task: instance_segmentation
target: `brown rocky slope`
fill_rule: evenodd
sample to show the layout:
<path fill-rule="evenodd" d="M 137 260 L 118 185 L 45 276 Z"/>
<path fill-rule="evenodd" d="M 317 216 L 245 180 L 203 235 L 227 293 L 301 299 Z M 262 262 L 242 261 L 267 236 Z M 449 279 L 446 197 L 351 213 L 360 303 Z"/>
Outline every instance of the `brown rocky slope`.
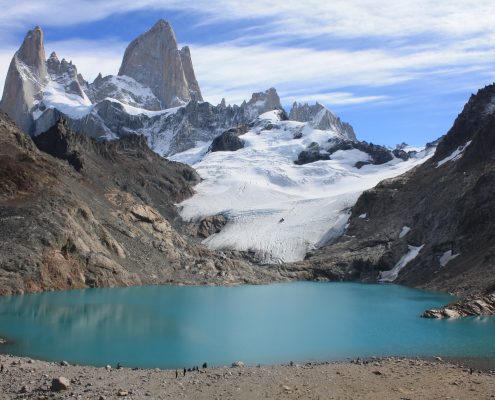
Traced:
<path fill-rule="evenodd" d="M 194 170 L 187 166 L 165 160 L 151 151 L 142 137 L 130 136 L 117 141 L 99 142 L 86 136 L 70 132 L 63 121 L 35 139 L 38 146 L 46 152 L 40 151 L 29 137 L 20 131 L 6 115 L 0 114 L 0 294 L 6 294 L 102 286 L 106 287 L 166 283 L 197 283 L 233 284 L 246 282 L 259 283 L 274 279 L 268 272 L 229 255 L 212 252 L 183 234 L 174 204 L 192 195 L 193 185 L 200 180 Z"/>

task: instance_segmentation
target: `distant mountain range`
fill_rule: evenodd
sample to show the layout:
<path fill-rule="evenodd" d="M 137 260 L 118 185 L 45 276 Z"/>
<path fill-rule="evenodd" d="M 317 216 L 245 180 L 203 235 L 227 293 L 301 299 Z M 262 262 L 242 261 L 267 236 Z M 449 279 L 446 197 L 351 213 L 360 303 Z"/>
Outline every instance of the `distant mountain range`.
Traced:
<path fill-rule="evenodd" d="M 203 101 L 201 90 L 195 75 L 190 50 L 187 46 L 179 50 L 173 29 L 166 21 L 159 20 L 152 28 L 132 41 L 126 49 L 118 75 L 98 76 L 93 83 L 87 82 L 72 63 L 64 59 L 60 61 L 54 52 L 46 60 L 43 39 L 43 32 L 39 26 L 27 33 L 23 43 L 12 59 L 7 75 L 0 109 L 6 113 L 27 133 L 34 136 L 44 132 L 63 116 L 71 128 L 96 138 L 114 139 L 131 134 L 145 134 L 152 149 L 162 155 L 170 155 L 194 147 L 197 141 L 210 141 L 230 127 L 248 123 L 264 112 L 282 108 L 277 91 L 272 88 L 264 92 L 254 93 L 249 101 L 237 106 L 226 105 L 224 100 L 215 106 Z M 322 129 L 338 130 L 345 138 L 355 140 L 355 135 L 352 128 L 322 106 L 296 105 L 291 112 L 295 120 L 303 121 L 318 118 L 317 124 Z"/>

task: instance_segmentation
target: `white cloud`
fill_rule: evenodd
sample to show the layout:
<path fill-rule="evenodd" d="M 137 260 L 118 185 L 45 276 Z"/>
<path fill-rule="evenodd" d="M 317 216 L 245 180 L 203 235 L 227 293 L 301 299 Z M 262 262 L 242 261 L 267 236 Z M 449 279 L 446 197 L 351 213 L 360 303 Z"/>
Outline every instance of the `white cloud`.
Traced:
<path fill-rule="evenodd" d="M 492 0 L 452 0 L 448 1 L 428 0 L 373 0 L 335 0 L 331 1 L 311 0 L 250 0 L 199 0 L 188 2 L 173 0 L 85 0 L 73 1 L 69 8 L 66 0 L 16 0 L 0 0 L 0 33 L 5 39 L 3 45 L 8 46 L 11 33 L 38 24 L 45 26 L 60 26 L 100 20 L 114 14 L 143 10 L 180 10 L 197 14 L 204 25 L 229 20 L 251 20 L 254 25 L 259 17 L 269 21 L 259 26 L 255 35 L 212 45 L 191 44 L 192 54 L 197 76 L 206 98 L 214 103 L 225 97 L 229 103 L 240 102 L 254 91 L 276 86 L 284 100 L 317 100 L 331 104 L 352 104 L 381 101 L 385 98 L 381 87 L 431 76 L 457 73 L 461 70 L 477 71 L 481 74 L 489 70 L 495 61 L 495 5 Z M 103 39 L 98 41 L 78 40 L 46 43 L 47 53 L 54 49 L 60 57 L 72 59 L 85 78 L 92 81 L 99 71 L 105 75 L 117 73 L 126 43 Z M 334 38 L 377 38 L 377 44 L 352 51 L 335 45 L 340 42 Z M 311 38 L 319 42 L 321 49 L 276 46 L 280 37 L 289 38 Z M 0 49 L 0 85 L 2 85 L 14 47 Z M 367 87 L 367 95 L 352 93 L 351 87 Z"/>
<path fill-rule="evenodd" d="M 178 10 L 192 12 L 202 16 L 203 23 L 207 23 L 230 20 L 265 18 L 270 21 L 265 28 L 272 33 L 300 36 L 312 36 L 322 34 L 329 34 L 344 37 L 363 37 L 378 36 L 401 37 L 429 33 L 457 37 L 495 31 L 495 5 L 492 0 L 451 0 L 447 1 L 429 0 L 396 0 L 392 2 L 388 0 L 334 0 L 330 1 L 312 0 L 225 0 L 197 0 L 188 2 L 176 0 L 84 0 L 72 1 L 69 7 L 66 0 L 18 0 L 14 2 L 9 0 L 1 0 L 0 26 L 23 26 L 27 23 L 64 26 L 99 20 L 114 14 L 143 10 Z"/>

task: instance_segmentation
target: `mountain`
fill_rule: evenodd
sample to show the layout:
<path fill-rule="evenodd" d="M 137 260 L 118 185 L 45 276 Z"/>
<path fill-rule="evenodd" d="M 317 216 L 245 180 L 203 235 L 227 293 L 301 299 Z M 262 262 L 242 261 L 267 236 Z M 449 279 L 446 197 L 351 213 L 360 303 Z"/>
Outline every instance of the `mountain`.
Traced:
<path fill-rule="evenodd" d="M 43 33 L 41 28 L 37 27 L 28 32 L 21 46 L 14 56 L 10 64 L 7 75 L 2 98 L 0 105 L 0 109 L 7 113 L 25 132 L 31 132 L 33 121 L 32 111 L 36 104 L 42 96 L 42 90 L 49 80 L 47 68 L 45 61 L 45 54 L 43 42 Z"/>
<path fill-rule="evenodd" d="M 302 122 L 309 122 L 314 128 L 322 130 L 333 130 L 341 133 L 341 135 L 353 141 L 356 140 L 356 136 L 352 127 L 350 124 L 343 122 L 336 116 L 322 105 L 317 102 L 313 105 L 303 104 L 294 102 L 289 114 L 289 119 L 292 120 Z"/>
<path fill-rule="evenodd" d="M 242 126 L 225 131 L 212 142 L 206 142 L 188 150 L 172 155 L 171 159 L 191 165 L 203 179 L 196 187 L 196 194 L 179 204 L 181 217 L 187 221 L 198 222 L 207 218 L 222 218 L 222 226 L 204 239 L 203 243 L 213 250 L 235 250 L 242 251 L 263 264 L 280 264 L 302 260 L 307 252 L 339 238 L 345 229 L 351 208 L 364 190 L 371 188 L 383 179 L 399 175 L 425 161 L 433 152 L 433 148 L 402 153 L 384 147 L 351 140 L 354 134 L 336 123 L 324 131 L 314 126 L 314 119 L 304 122 L 289 120 L 283 111 L 278 110 L 264 113 L 247 126 Z M 271 268 L 278 271 L 278 265 Z"/>
<path fill-rule="evenodd" d="M 391 282 L 428 289 L 448 291 L 463 297 L 467 296 L 474 299 L 446 311 L 437 311 L 434 316 L 463 315 L 467 313 L 483 313 L 483 307 L 490 308 L 494 298 L 482 298 L 495 292 L 495 232 L 493 219 L 495 192 L 495 85 L 489 85 L 471 97 L 447 134 L 440 140 L 433 156 L 422 164 L 399 176 L 385 180 L 361 195 L 352 209 L 347 228 L 340 239 L 307 255 L 306 260 L 287 269 L 289 275 L 308 268 L 313 275 L 315 269 L 330 280 L 355 280 Z"/>
<path fill-rule="evenodd" d="M 133 40 L 126 49 L 118 75 L 131 77 L 136 81 L 151 89 L 151 90 L 160 101 L 163 109 L 183 105 L 192 99 L 202 102 L 201 92 L 193 70 L 189 48 L 185 47 L 179 51 L 175 35 L 170 25 L 165 20 L 159 20 L 150 30 Z"/>
<path fill-rule="evenodd" d="M 64 121 L 60 121 L 46 132 L 35 137 L 35 142 L 21 131 L 4 114 L 0 114 L 0 237 L 0 295 L 59 289 L 168 283 L 259 283 L 274 279 L 274 274 L 249 264 L 232 253 L 213 253 L 185 233 L 186 227 L 178 216 L 175 204 L 191 196 L 199 178 L 192 168 L 175 162 L 165 160 L 150 150 L 142 136 L 132 135 L 117 141 L 97 141 L 85 135 L 72 133 Z M 205 230 L 210 222 L 206 221 L 199 225 Z"/>
<path fill-rule="evenodd" d="M 58 58 L 54 52 L 46 61 L 42 30 L 38 27 L 27 34 L 21 47 L 14 56 L 8 73 L 0 109 L 9 115 L 26 133 L 35 136 L 47 130 L 63 117 L 73 130 L 96 138 L 113 139 L 133 134 L 144 135 L 154 151 L 166 156 L 194 147 L 197 142 L 210 141 L 228 128 L 248 123 L 264 112 L 282 108 L 278 94 L 274 88 L 253 94 L 251 99 L 238 106 L 226 105 L 224 100 L 217 107 L 204 101 L 195 74 L 189 47 L 178 48 L 175 33 L 167 22 L 159 20 L 152 28 L 132 41 L 126 49 L 118 75 L 98 76 L 92 83 L 86 82 L 72 62 Z"/>

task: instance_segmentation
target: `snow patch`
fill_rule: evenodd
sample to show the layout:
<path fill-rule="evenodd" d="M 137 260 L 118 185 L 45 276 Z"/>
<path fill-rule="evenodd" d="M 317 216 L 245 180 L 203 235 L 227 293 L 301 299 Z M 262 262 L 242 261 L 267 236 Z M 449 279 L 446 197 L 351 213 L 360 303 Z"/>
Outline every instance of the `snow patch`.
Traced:
<path fill-rule="evenodd" d="M 384 271 L 380 272 L 379 281 L 384 282 L 393 282 L 398 276 L 401 270 L 411 261 L 416 258 L 419 253 L 424 246 L 424 244 L 417 247 L 408 245 L 408 251 L 395 265 L 392 269 L 388 271 Z"/>
<path fill-rule="evenodd" d="M 450 261 L 454 259 L 460 255 L 460 253 L 456 254 L 452 254 L 452 250 L 447 250 L 449 251 L 444 252 L 442 256 L 441 256 L 439 260 L 441 267 L 443 267 L 447 265 Z"/>
<path fill-rule="evenodd" d="M 407 226 L 403 226 L 401 231 L 399 235 L 399 238 L 402 238 L 408 234 L 411 230 L 411 228 Z"/>
<path fill-rule="evenodd" d="M 455 161 L 461 158 L 464 151 L 471 143 L 473 141 L 469 140 L 465 145 L 461 146 L 460 146 L 450 155 L 442 160 L 438 162 L 436 168 L 437 168 L 450 161 Z"/>
<path fill-rule="evenodd" d="M 67 93 L 63 85 L 50 79 L 44 89 L 42 104 L 48 109 L 53 108 L 74 119 L 81 119 L 92 111 L 93 105 L 87 96 L 82 97 L 77 94 Z M 39 117 L 41 113 L 36 113 L 35 116 Z"/>
<path fill-rule="evenodd" d="M 359 216 L 358 218 L 364 219 L 368 216 L 366 215 L 368 214 L 364 213 L 360 215 Z"/>

